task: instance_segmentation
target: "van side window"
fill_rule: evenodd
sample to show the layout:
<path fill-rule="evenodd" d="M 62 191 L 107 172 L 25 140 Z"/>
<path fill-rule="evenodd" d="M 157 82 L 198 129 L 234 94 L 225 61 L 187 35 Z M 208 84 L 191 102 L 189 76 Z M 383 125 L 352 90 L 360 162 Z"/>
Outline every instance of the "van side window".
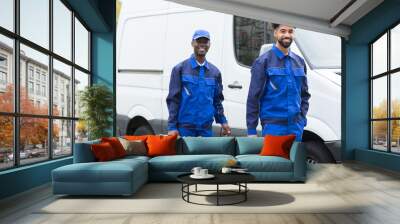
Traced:
<path fill-rule="evenodd" d="M 258 56 L 262 45 L 274 42 L 273 29 L 271 23 L 265 22 L 258 20 L 235 16 L 234 19 L 234 43 L 236 60 L 241 64 L 247 66 L 251 66 L 253 62 Z"/>

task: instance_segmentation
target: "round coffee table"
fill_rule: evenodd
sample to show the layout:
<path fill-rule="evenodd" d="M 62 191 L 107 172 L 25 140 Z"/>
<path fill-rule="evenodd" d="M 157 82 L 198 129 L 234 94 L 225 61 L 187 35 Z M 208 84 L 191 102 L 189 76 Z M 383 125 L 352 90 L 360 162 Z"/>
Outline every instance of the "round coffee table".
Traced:
<path fill-rule="evenodd" d="M 187 202 L 190 203 L 202 205 L 217 205 L 217 206 L 238 204 L 247 200 L 247 193 L 249 190 L 246 184 L 255 180 L 255 178 L 253 175 L 246 173 L 230 173 L 226 174 L 218 173 L 213 174 L 215 177 L 211 179 L 194 179 L 190 177 L 191 173 L 186 174 L 178 175 L 177 180 L 182 183 L 182 199 Z M 207 204 L 197 203 L 190 200 L 190 196 L 216 197 L 216 204 Z M 221 197 L 231 197 L 234 196 L 241 196 L 239 200 L 229 203 L 220 203 Z M 198 190 L 196 185 L 216 185 L 216 190 Z M 238 186 L 238 190 L 228 190 L 220 189 L 220 185 L 234 185 Z M 195 191 L 190 191 L 190 186 L 195 185 Z M 206 194 L 204 193 L 215 192 L 215 194 Z"/>

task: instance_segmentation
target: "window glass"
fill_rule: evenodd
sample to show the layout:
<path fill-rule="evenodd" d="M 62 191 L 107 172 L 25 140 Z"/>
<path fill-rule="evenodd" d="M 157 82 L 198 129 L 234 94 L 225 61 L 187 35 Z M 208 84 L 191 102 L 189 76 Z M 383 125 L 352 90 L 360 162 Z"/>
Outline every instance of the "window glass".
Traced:
<path fill-rule="evenodd" d="M 20 51 L 20 107 L 21 113 L 28 114 L 32 114 L 47 115 L 49 103 L 48 90 L 49 83 L 48 82 L 48 56 L 33 49 L 25 45 L 21 44 Z M 30 70 L 26 68 L 30 68 L 35 71 L 35 75 L 33 81 L 30 81 L 29 74 Z M 34 88 L 33 95 L 29 90 L 29 82 L 33 82 Z M 36 102 L 35 104 L 31 103 L 32 101 Z"/>
<path fill-rule="evenodd" d="M 15 30 L 14 29 L 14 25 L 13 21 L 14 15 L 14 8 L 13 3 L 14 5 L 14 0 L 1 0 L 0 3 L 0 26 L 11 31 Z"/>
<path fill-rule="evenodd" d="M 373 80 L 373 91 L 372 95 L 373 99 L 372 98 L 373 104 L 373 118 L 387 118 L 387 77 L 385 76 Z"/>
<path fill-rule="evenodd" d="M 20 148 L 19 146 L 20 152 L 19 151 L 20 159 L 20 163 L 23 164 L 33 163 L 49 159 L 48 146 L 48 119 L 41 118 L 21 117 L 20 120 Z"/>
<path fill-rule="evenodd" d="M 75 69 L 75 117 L 77 117 L 79 118 L 81 114 L 80 99 L 81 92 L 89 85 L 89 75 L 80 71 L 80 70 Z"/>
<path fill-rule="evenodd" d="M 52 136 L 53 146 L 53 157 L 59 157 L 69 155 L 73 154 L 72 153 L 72 121 L 70 120 L 66 120 L 56 119 L 58 120 L 53 120 L 53 132 Z"/>
<path fill-rule="evenodd" d="M 400 24 L 391 30 L 391 69 L 395 69 L 400 67 Z"/>
<path fill-rule="evenodd" d="M 43 47 L 48 49 L 49 45 L 49 0 L 20 0 L 20 32 L 22 36 L 31 41 Z"/>
<path fill-rule="evenodd" d="M 372 46 L 373 53 L 372 60 L 373 76 L 380 74 L 387 71 L 387 34 L 385 34 L 376 41 Z"/>
<path fill-rule="evenodd" d="M 13 43 L 12 39 L 10 39 L 0 34 L 0 112 L 14 112 L 14 83 L 13 62 Z"/>
<path fill-rule="evenodd" d="M 400 118 L 400 76 L 400 72 L 398 72 L 394 74 L 391 74 L 391 113 L 391 117 L 396 118 Z"/>
<path fill-rule="evenodd" d="M 65 117 L 72 117 L 72 90 L 71 86 L 72 83 L 71 66 L 65 64 L 57 60 L 53 60 L 53 115 Z"/>
<path fill-rule="evenodd" d="M 373 136 L 372 134 L 373 144 L 373 149 L 384 151 L 387 151 L 388 147 L 387 146 L 387 121 L 373 121 L 372 124 L 372 130 Z"/>
<path fill-rule="evenodd" d="M 394 120 L 392 121 L 391 122 L 391 152 L 400 153 L 400 120 Z"/>
<path fill-rule="evenodd" d="M 8 168 L 13 166 L 14 162 L 14 154 L 13 150 L 14 146 L 13 142 L 14 132 L 13 117 L 9 116 L 1 116 L 0 114 L 0 127 L 1 125 L 0 132 L 0 170 Z"/>
<path fill-rule="evenodd" d="M 89 69 L 89 33 L 79 20 L 75 17 L 75 63 L 86 69 Z"/>
<path fill-rule="evenodd" d="M 72 12 L 59 0 L 53 0 L 53 39 L 54 37 L 53 44 L 53 51 L 71 61 L 71 53 L 72 41 L 71 43 L 72 35 L 72 22 L 71 20 L 72 16 Z"/>

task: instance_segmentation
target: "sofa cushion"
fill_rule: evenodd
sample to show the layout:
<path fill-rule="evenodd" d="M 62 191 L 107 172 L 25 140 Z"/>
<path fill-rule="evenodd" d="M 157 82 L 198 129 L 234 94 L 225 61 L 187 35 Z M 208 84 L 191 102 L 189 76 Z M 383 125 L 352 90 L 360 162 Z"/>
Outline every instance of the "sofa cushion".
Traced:
<path fill-rule="evenodd" d="M 133 160 L 133 163 L 135 163 L 134 161 L 137 160 L 145 162 L 149 162 L 147 161 L 151 158 L 146 156 L 133 155 L 129 155 L 131 156 L 126 156 L 126 157 L 115 160 L 112 161 L 115 162 L 124 162 L 131 163 Z"/>
<path fill-rule="evenodd" d="M 114 150 L 115 154 L 117 158 L 121 158 L 126 156 L 126 152 L 123 146 L 117 137 L 105 137 L 101 138 L 102 143 L 103 142 L 107 142 L 111 145 Z"/>
<path fill-rule="evenodd" d="M 110 143 L 106 142 L 104 142 L 97 144 L 93 144 L 91 145 L 91 149 L 96 159 L 96 161 L 100 161 L 101 162 L 113 160 L 118 158 L 118 157 L 115 152 L 115 151 Z"/>
<path fill-rule="evenodd" d="M 129 161 L 125 159 L 126 160 L 119 160 L 104 162 L 79 163 L 67 165 L 56 169 L 52 171 L 53 177 L 53 181 L 62 182 L 128 182 L 132 181 L 132 177 L 134 172 L 143 172 L 143 175 L 147 176 L 147 172 L 145 173 L 142 171 L 147 170 L 143 167 L 147 166 L 146 162 L 139 159 L 130 159 Z"/>
<path fill-rule="evenodd" d="M 266 135 L 264 140 L 264 144 L 262 149 L 260 153 L 260 155 L 265 156 L 278 156 L 283 157 L 287 159 L 290 159 L 289 155 L 290 153 L 290 149 L 296 137 L 296 135 L 292 134 L 290 135 L 276 136 L 270 135 Z"/>
<path fill-rule="evenodd" d="M 145 144 L 146 143 L 140 140 L 127 140 L 123 138 L 119 137 L 121 138 L 118 138 L 124 148 L 125 151 L 127 156 L 130 155 L 139 155 L 143 156 L 147 155 L 147 149 Z"/>
<path fill-rule="evenodd" d="M 236 150 L 236 155 L 251 154 L 258 154 L 260 153 L 263 146 L 264 138 L 262 137 L 236 137 L 236 143 L 237 141 Z"/>
<path fill-rule="evenodd" d="M 289 160 L 282 157 L 274 156 L 270 156 L 250 155 L 239 155 L 235 157 L 238 161 L 241 168 L 247 168 L 249 172 L 292 172 L 293 170 L 293 165 L 292 161 Z"/>
<path fill-rule="evenodd" d="M 191 172 L 192 167 L 202 167 L 208 169 L 213 172 L 219 171 L 227 162 L 227 161 L 231 159 L 236 159 L 230 155 L 223 155 L 207 154 L 205 155 L 184 155 L 164 156 L 154 157 L 149 160 L 149 170 L 154 172 L 155 171 L 160 171 L 167 172 L 171 171 L 178 172 Z"/>
<path fill-rule="evenodd" d="M 171 155 L 175 155 L 176 153 L 176 140 L 178 135 L 169 135 L 165 136 L 161 135 L 149 135 L 146 141 L 148 149 L 148 156 L 152 157 L 156 156 Z"/>
<path fill-rule="evenodd" d="M 233 137 L 183 137 L 181 141 L 181 146 L 182 154 L 190 155 L 209 154 L 219 154 L 234 155 L 235 151 L 235 143 Z"/>
<path fill-rule="evenodd" d="M 148 135 L 142 135 L 138 136 L 132 135 L 126 135 L 124 136 L 123 137 L 123 138 L 131 141 L 139 140 L 145 142 L 147 139 Z"/>

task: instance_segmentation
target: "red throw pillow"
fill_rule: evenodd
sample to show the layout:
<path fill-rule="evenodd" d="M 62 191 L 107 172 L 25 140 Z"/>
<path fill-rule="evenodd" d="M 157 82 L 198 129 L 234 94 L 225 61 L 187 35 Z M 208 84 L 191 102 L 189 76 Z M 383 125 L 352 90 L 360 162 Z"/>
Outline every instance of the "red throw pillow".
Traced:
<path fill-rule="evenodd" d="M 101 142 L 106 142 L 110 143 L 110 144 L 114 150 L 115 154 L 117 157 L 118 158 L 125 157 L 126 155 L 126 151 L 123 147 L 118 138 L 114 137 L 103 137 L 101 140 Z"/>
<path fill-rule="evenodd" d="M 149 135 L 146 141 L 148 149 L 148 156 L 155 157 L 153 156 L 170 155 L 176 155 L 176 140 L 178 135 L 161 136 L 153 135 Z"/>
<path fill-rule="evenodd" d="M 117 158 L 117 155 L 116 157 L 115 152 L 110 143 L 106 142 L 104 142 L 97 144 L 93 144 L 91 145 L 91 149 L 97 161 L 101 161 L 99 162 L 105 161 L 109 161 Z"/>
<path fill-rule="evenodd" d="M 290 149 L 296 137 L 295 135 L 280 136 L 266 135 L 264 139 L 264 142 L 263 147 L 260 153 L 260 155 L 265 156 L 279 156 L 288 159 L 290 158 Z"/>

